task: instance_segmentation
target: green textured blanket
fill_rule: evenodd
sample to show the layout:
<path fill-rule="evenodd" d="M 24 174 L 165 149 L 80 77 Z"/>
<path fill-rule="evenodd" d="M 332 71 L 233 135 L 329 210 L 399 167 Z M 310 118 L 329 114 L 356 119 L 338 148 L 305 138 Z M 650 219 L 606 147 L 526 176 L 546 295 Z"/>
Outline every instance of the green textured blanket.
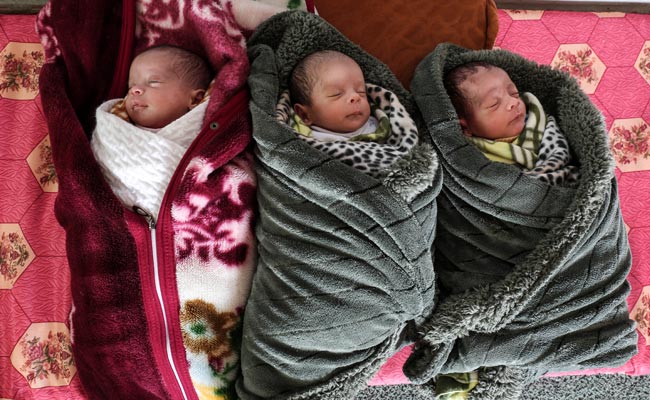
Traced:
<path fill-rule="evenodd" d="M 417 326 L 433 307 L 434 283 L 431 246 L 435 235 L 436 209 L 435 199 L 441 188 L 441 178 L 436 157 L 430 145 L 420 144 L 396 164 L 382 181 L 371 177 L 314 148 L 296 136 L 289 126 L 278 121 L 275 116 L 275 106 L 294 65 L 305 56 L 317 50 L 332 49 L 348 54 L 360 64 L 367 82 L 379 85 L 396 94 L 409 113 L 415 112 L 413 100 L 387 67 L 352 43 L 318 16 L 300 12 L 288 12 L 274 17 L 259 27 L 249 41 L 251 105 L 257 159 L 259 216 L 256 229 L 259 253 L 258 267 L 244 319 L 242 351 L 242 378 L 238 383 L 238 394 L 243 398 L 339 399 L 352 398 L 405 338 L 411 327 Z"/>
<path fill-rule="evenodd" d="M 419 64 L 412 85 L 413 94 L 439 158 L 445 183 L 438 199 L 438 230 L 435 245 L 435 270 L 441 298 L 424 329 L 426 339 L 419 343 L 405 366 L 405 372 L 415 382 L 422 382 L 439 373 L 471 371 L 481 367 L 482 379 L 471 398 L 516 399 L 522 384 L 544 372 L 621 365 L 635 353 L 637 339 L 633 322 L 629 320 L 626 302 L 629 286 L 625 279 L 632 262 L 625 228 L 621 217 L 606 132 L 602 116 L 572 78 L 547 66 L 541 66 L 503 50 L 469 51 L 450 44 L 441 44 Z M 579 164 L 581 179 L 576 187 L 551 186 L 524 174 L 517 167 L 490 161 L 463 137 L 457 116 L 443 86 L 444 73 L 458 64 L 480 60 L 490 62 L 506 70 L 520 90 L 534 93 L 548 112 L 555 115 Z"/>

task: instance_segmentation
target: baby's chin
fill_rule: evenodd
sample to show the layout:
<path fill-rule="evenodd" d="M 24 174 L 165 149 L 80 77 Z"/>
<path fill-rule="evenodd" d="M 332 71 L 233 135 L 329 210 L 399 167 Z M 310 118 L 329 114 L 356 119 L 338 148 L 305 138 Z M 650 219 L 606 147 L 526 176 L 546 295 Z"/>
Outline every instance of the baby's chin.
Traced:
<path fill-rule="evenodd" d="M 158 129 L 163 127 L 167 124 L 163 124 L 156 121 L 151 121 L 145 118 L 141 118 L 137 116 L 133 116 L 135 117 L 130 117 L 132 122 L 136 125 L 145 128 L 154 129 Z"/>
<path fill-rule="evenodd" d="M 344 129 L 343 129 L 339 132 L 344 133 L 350 133 L 358 131 L 365 123 L 364 124 L 349 126 Z"/>
<path fill-rule="evenodd" d="M 143 121 L 143 120 L 138 113 L 131 112 L 127 112 L 128 115 L 131 122 L 135 124 L 136 125 L 142 126 L 146 126 L 146 121 Z"/>
<path fill-rule="evenodd" d="M 521 122 L 513 123 L 507 126 L 499 135 L 493 136 L 487 135 L 483 137 L 494 139 L 492 140 L 501 139 L 515 138 L 523 132 L 525 126 L 525 122 L 523 119 Z"/>
<path fill-rule="evenodd" d="M 159 129 L 165 126 L 172 121 L 163 120 L 154 118 L 150 118 L 150 117 L 139 112 L 127 112 L 132 123 L 136 125 L 144 128 L 155 129 Z"/>
<path fill-rule="evenodd" d="M 514 135 L 518 135 L 522 133 L 525 127 L 525 119 L 522 119 L 522 121 L 516 125 L 515 130 L 513 131 L 515 131 Z"/>
<path fill-rule="evenodd" d="M 370 117 L 365 117 L 367 118 L 362 118 L 357 121 L 353 123 L 342 124 L 338 130 L 336 129 L 330 129 L 335 132 L 346 133 L 351 133 L 356 131 L 363 127 L 367 122 L 369 118 Z"/>

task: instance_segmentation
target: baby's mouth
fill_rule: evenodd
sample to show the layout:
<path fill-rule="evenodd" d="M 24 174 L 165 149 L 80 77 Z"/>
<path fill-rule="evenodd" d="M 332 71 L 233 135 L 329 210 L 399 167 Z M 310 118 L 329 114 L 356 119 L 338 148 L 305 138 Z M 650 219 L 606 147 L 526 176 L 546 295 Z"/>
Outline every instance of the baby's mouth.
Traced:
<path fill-rule="evenodd" d="M 137 111 L 146 108 L 146 105 L 138 103 L 133 103 L 131 107 L 132 110 L 135 111 Z"/>

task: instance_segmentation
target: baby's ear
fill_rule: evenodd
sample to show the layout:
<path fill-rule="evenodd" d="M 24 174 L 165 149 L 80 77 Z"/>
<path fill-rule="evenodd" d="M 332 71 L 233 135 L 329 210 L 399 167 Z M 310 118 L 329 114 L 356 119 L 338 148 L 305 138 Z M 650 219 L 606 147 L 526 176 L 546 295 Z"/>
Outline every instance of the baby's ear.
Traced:
<path fill-rule="evenodd" d="M 194 89 L 191 93 L 191 102 L 188 109 L 192 109 L 198 105 L 204 97 L 206 92 L 204 89 Z"/>
<path fill-rule="evenodd" d="M 463 134 L 466 136 L 472 136 L 469 126 L 466 119 L 461 117 L 460 119 L 459 117 L 459 122 L 461 126 Z"/>
<path fill-rule="evenodd" d="M 308 106 L 296 103 L 293 107 L 294 111 L 306 125 L 310 126 L 313 122 L 310 117 L 309 114 L 309 110 Z"/>

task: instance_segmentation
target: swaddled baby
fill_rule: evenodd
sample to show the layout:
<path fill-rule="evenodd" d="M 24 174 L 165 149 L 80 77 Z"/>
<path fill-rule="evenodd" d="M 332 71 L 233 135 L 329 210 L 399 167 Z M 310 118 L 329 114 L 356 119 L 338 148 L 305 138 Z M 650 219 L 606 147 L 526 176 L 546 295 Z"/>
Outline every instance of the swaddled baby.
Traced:
<path fill-rule="evenodd" d="M 157 220 L 164 193 L 178 163 L 189 146 L 200 131 L 207 103 L 206 91 L 213 75 L 208 65 L 198 56 L 186 50 L 170 46 L 158 46 L 141 53 L 132 62 L 129 75 L 129 88 L 125 98 L 110 100 L 100 105 L 97 111 L 97 126 L 91 141 L 91 146 L 102 169 L 116 196 L 129 208 L 136 207 Z"/>
<path fill-rule="evenodd" d="M 291 126 L 298 136 L 319 150 L 365 173 L 378 178 L 386 177 L 397 161 L 409 154 L 418 143 L 418 132 L 415 124 L 395 94 L 379 86 L 365 82 L 364 75 L 358 64 L 345 54 L 331 50 L 324 50 L 310 54 L 299 62 L 293 70 L 289 84 L 289 90 L 282 93 L 276 111 L 277 118 Z"/>
<path fill-rule="evenodd" d="M 163 199 L 178 166 L 193 142 L 201 132 L 213 73 L 208 65 L 201 57 L 184 49 L 171 46 L 156 46 L 136 56 L 130 67 L 128 93 L 124 99 L 112 99 L 97 108 L 97 125 L 91 140 L 91 148 L 114 194 L 129 209 L 146 218 L 153 235 L 161 229 Z M 224 242 L 235 237 L 251 238 L 250 223 L 243 212 L 237 216 L 243 220 L 228 223 L 228 233 L 224 233 L 214 222 L 220 214 L 214 208 L 227 209 L 221 192 L 213 193 L 205 189 L 207 180 L 186 171 L 183 183 L 197 190 L 189 195 L 190 207 L 181 202 L 172 204 L 171 220 L 174 237 L 175 276 L 180 310 L 171 309 L 170 313 L 177 312 L 192 383 L 200 398 L 222 399 L 233 393 L 239 365 L 238 337 L 242 314 L 250 288 L 254 265 L 242 253 L 227 262 L 207 254 L 194 258 L 193 249 L 210 243 L 211 235 L 224 235 Z M 200 232 L 200 240 L 189 232 Z M 227 168 L 238 169 L 235 162 Z"/>
<path fill-rule="evenodd" d="M 460 124 L 468 141 L 476 145 L 485 156 L 491 160 L 519 166 L 529 175 L 551 184 L 572 183 L 578 181 L 579 175 L 577 167 L 571 164 L 571 157 L 567 140 L 559 128 L 553 116 L 546 114 L 539 100 L 530 92 L 520 93 L 505 70 L 486 62 L 472 62 L 453 68 L 445 77 L 445 87 L 458 114 Z"/>

